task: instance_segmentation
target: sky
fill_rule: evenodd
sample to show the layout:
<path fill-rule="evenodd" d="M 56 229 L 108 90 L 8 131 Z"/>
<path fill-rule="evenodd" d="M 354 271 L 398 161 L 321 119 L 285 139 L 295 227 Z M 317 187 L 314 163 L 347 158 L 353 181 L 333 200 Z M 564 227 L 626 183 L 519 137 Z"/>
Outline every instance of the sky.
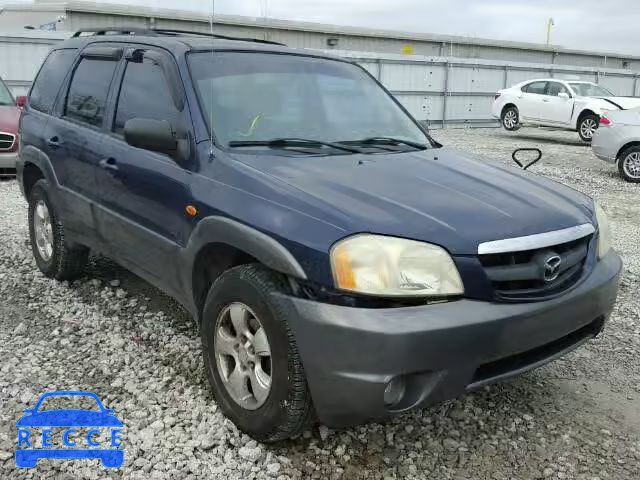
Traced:
<path fill-rule="evenodd" d="M 552 30 L 551 43 L 573 49 L 606 51 L 640 55 L 640 48 L 635 40 L 640 22 L 640 0 L 394 0 L 179 0 L 113 0 L 114 3 L 140 5 L 148 7 L 188 9 L 203 12 L 210 12 L 214 4 L 216 13 L 232 14 L 306 21 L 416 32 L 457 35 L 539 43 L 545 43 L 548 18 L 553 18 L 555 25 Z"/>

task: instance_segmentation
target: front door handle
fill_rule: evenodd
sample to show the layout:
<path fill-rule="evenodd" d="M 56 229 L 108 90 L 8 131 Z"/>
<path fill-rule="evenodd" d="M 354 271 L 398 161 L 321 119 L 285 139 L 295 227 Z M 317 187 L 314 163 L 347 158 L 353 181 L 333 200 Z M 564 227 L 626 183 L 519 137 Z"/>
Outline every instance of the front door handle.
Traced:
<path fill-rule="evenodd" d="M 117 172 L 119 169 L 117 162 L 114 158 L 110 157 L 99 161 L 99 166 L 103 169 L 112 172 Z"/>

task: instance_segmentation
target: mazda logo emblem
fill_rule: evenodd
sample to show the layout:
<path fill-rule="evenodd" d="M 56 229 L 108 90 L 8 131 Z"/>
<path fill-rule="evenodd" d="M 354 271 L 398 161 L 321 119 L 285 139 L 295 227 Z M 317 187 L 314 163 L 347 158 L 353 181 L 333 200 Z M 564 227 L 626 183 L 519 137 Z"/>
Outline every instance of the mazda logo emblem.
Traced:
<path fill-rule="evenodd" d="M 558 277 L 560 273 L 561 257 L 557 255 L 554 255 L 547 258 L 544 262 L 544 268 L 543 272 L 544 280 L 548 282 L 554 281 Z"/>

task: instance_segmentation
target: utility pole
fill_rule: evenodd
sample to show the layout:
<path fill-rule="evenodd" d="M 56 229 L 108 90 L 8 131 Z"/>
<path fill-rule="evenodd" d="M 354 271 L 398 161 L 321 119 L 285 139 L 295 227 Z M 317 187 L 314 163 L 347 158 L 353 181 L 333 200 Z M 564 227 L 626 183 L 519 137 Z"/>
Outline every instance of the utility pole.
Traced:
<path fill-rule="evenodd" d="M 555 24 L 553 18 L 549 18 L 547 22 L 546 37 L 546 45 L 548 48 L 550 44 L 551 34 L 552 27 L 556 25 Z"/>

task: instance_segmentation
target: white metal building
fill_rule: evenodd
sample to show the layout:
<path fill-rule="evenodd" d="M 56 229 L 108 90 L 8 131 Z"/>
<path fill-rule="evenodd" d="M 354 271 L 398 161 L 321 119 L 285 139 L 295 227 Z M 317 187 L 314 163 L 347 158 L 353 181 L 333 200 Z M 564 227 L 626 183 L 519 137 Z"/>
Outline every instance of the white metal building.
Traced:
<path fill-rule="evenodd" d="M 475 38 L 337 26 L 314 23 L 232 16 L 216 15 L 214 22 L 216 32 L 221 34 L 262 38 L 280 42 L 293 47 L 342 50 L 386 54 L 411 54 L 429 56 L 465 58 L 622 69 L 640 70 L 640 57 L 565 49 L 557 46 L 546 47 L 539 44 L 499 41 Z M 39 29 L 51 29 L 71 31 L 94 27 L 127 26 L 197 30 L 209 30 L 209 16 L 187 11 L 148 8 L 136 6 L 89 2 L 57 2 L 53 0 L 36 0 L 33 4 L 20 4 L 0 6 L 0 32 L 30 26 Z"/>

